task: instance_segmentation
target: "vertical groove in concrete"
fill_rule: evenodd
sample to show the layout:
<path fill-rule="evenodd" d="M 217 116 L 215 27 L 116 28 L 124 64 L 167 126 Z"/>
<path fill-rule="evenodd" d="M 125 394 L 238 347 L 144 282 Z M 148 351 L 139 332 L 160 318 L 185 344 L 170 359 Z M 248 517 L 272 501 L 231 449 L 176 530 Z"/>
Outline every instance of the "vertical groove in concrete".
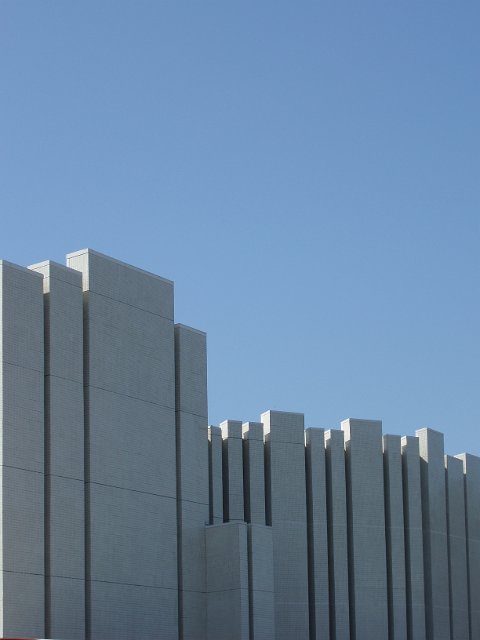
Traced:
<path fill-rule="evenodd" d="M 294 637 L 299 640 L 306 640 L 309 635 L 307 528 L 305 470 L 304 420 L 302 414 L 272 411 L 262 414 L 261 421 L 264 425 L 265 433 L 269 435 L 270 461 L 271 505 L 275 586 L 275 625 L 277 640 L 290 640 Z"/>
<path fill-rule="evenodd" d="M 350 640 L 350 635 L 349 578 L 349 555 L 347 531 L 347 497 L 344 440 L 344 432 L 337 430 L 325 431 L 326 463 L 327 515 L 328 551 L 330 628 L 332 640 Z"/>
<path fill-rule="evenodd" d="M 218 524 L 223 522 L 223 491 L 222 468 L 222 442 L 221 429 L 216 426 L 210 426 L 208 430 L 209 444 L 209 493 L 210 515 L 210 524 Z"/>
<path fill-rule="evenodd" d="M 409 640 L 425 640 L 426 636 L 425 604 L 424 571 L 423 536 L 420 463 L 418 438 L 411 436 L 406 436 L 401 438 L 403 477 L 403 500 L 405 527 L 406 592 L 407 600 L 407 623 Z"/>
<path fill-rule="evenodd" d="M 351 552 L 351 566 L 353 570 L 350 581 L 350 601 L 353 606 L 353 615 L 351 619 L 351 634 L 355 640 L 366 638 L 388 638 L 387 578 L 384 504 L 385 506 L 382 434 L 381 422 L 364 420 L 349 419 L 342 422 L 346 445 L 347 482 L 348 486 L 347 493 L 349 520 L 349 544 Z"/>
<path fill-rule="evenodd" d="M 385 514 L 387 549 L 388 606 L 389 620 L 389 640 L 407 640 L 406 588 L 405 565 L 405 537 L 403 503 L 403 491 L 401 445 L 401 437 L 394 435 L 384 435 L 383 440 L 385 487 Z"/>
<path fill-rule="evenodd" d="M 446 500 L 443 434 L 430 429 L 421 429 L 416 432 L 419 439 L 421 466 L 423 531 L 424 549 L 425 587 L 427 636 L 436 640 L 450 640 L 450 610 Z"/>
<path fill-rule="evenodd" d="M 449 456 L 445 456 L 446 478 L 448 551 L 450 581 L 449 582 L 451 633 L 451 640 L 469 640 L 469 618 L 468 595 L 467 556 L 464 477 L 462 460 Z"/>
<path fill-rule="evenodd" d="M 324 429 L 310 428 L 305 431 L 306 453 L 307 522 L 308 542 L 309 590 L 309 608 L 310 640 L 321 640 L 330 636 L 329 583 L 328 540 L 325 453 Z"/>

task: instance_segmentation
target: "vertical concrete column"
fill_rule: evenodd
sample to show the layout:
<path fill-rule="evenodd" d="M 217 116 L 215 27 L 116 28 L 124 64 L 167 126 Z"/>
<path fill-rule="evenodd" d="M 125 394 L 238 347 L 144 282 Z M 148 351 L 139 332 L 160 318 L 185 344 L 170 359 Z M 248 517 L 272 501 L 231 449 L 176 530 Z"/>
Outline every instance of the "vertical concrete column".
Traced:
<path fill-rule="evenodd" d="M 205 540 L 205 526 L 209 521 L 208 437 L 207 398 L 207 372 L 206 335 L 201 331 L 177 324 L 175 328 L 177 435 L 178 536 L 179 578 L 179 619 L 180 639 L 185 640 L 205 640 L 207 636 L 207 600 Z"/>
<path fill-rule="evenodd" d="M 248 560 L 249 578 L 248 582 L 249 592 L 249 620 L 250 640 L 271 640 L 276 638 L 275 631 L 274 577 L 273 558 L 273 548 L 272 527 L 259 524 L 249 524 L 247 529 L 248 539 Z"/>
<path fill-rule="evenodd" d="M 380 421 L 349 419 L 342 422 L 342 429 L 345 433 L 347 481 L 347 505 L 350 555 L 350 622 L 352 635 L 356 640 L 371 638 L 388 638 L 388 616 L 386 554 L 384 502 L 384 480 L 382 438 L 382 426 Z"/>
<path fill-rule="evenodd" d="M 331 637 L 337 640 L 350 640 L 350 634 L 348 544 L 345 455 L 344 442 L 344 432 L 337 430 L 327 430 L 325 434 L 326 476 L 327 515 L 329 586 L 329 597 Z"/>
<path fill-rule="evenodd" d="M 407 615 L 406 592 L 405 557 L 405 537 L 403 499 L 402 459 L 401 454 L 401 437 L 394 435 L 384 435 L 383 440 L 385 489 L 385 514 L 387 553 L 388 602 L 389 620 L 389 640 L 407 640 Z"/>
<path fill-rule="evenodd" d="M 59 264 L 49 261 L 29 267 L 44 276 L 45 341 L 46 345 L 45 370 L 45 506 L 46 636 L 51 637 L 62 637 L 81 640 L 85 637 L 85 583 L 84 425 L 83 402 L 83 308 L 82 277 L 79 272 Z"/>
<path fill-rule="evenodd" d="M 310 640 L 321 640 L 330 636 L 329 615 L 329 578 L 328 555 L 327 502 L 324 430 L 317 428 L 309 428 L 305 431 L 306 453 L 307 522 L 309 565 L 309 602 Z"/>
<path fill-rule="evenodd" d="M 243 424 L 242 428 L 243 434 L 243 471 L 244 485 L 245 519 L 247 522 L 265 525 L 265 484 L 264 461 L 264 436 L 262 423 L 248 422 Z"/>
<path fill-rule="evenodd" d="M 268 411 L 260 417 L 264 425 L 268 464 L 267 483 L 270 487 L 268 493 L 270 497 L 271 519 L 273 530 L 273 547 L 275 590 L 275 620 L 276 640 L 306 640 L 309 636 L 307 531 L 305 468 L 304 421 L 303 414 L 272 411 Z"/>
<path fill-rule="evenodd" d="M 425 640 L 425 611 L 424 578 L 423 536 L 419 442 L 418 437 L 406 436 L 401 439 L 402 454 L 404 514 L 405 528 L 406 593 L 407 597 L 407 616 L 408 636 L 409 640 Z"/>
<path fill-rule="evenodd" d="M 243 470 L 242 424 L 241 421 L 227 420 L 220 424 L 223 441 L 223 472 L 224 518 L 227 521 L 244 521 Z"/>
<path fill-rule="evenodd" d="M 449 456 L 445 456 L 447 500 L 447 520 L 450 590 L 451 640 L 469 640 L 468 580 L 467 573 L 467 550 L 464 477 L 462 460 Z"/>
<path fill-rule="evenodd" d="M 44 544 L 44 321 L 42 276 L 31 271 L 5 261 L 0 261 L 0 381 L 2 392 L 0 404 L 0 531 L 0 636 L 44 636 L 45 583 Z"/>
<path fill-rule="evenodd" d="M 209 448 L 209 492 L 210 514 L 210 524 L 218 524 L 223 522 L 223 491 L 222 468 L 222 440 L 221 429 L 216 426 L 209 426 L 208 430 Z"/>
<path fill-rule="evenodd" d="M 420 429 L 415 432 L 419 439 L 421 466 L 424 555 L 427 637 L 437 640 L 450 640 L 450 610 L 449 587 L 448 552 L 446 504 L 446 491 L 443 434 L 430 429 Z"/>
<path fill-rule="evenodd" d="M 126 640 L 136 637 L 152 640 L 160 637 L 175 640 L 178 636 L 177 597 L 177 536 L 175 452 L 175 375 L 173 309 L 173 283 L 90 250 L 84 250 L 67 256 L 68 266 L 81 272 L 84 301 L 84 369 L 86 552 L 86 635 L 88 640 L 111 638 Z M 208 488 L 208 477 L 203 485 Z"/>
<path fill-rule="evenodd" d="M 480 457 L 465 453 L 457 456 L 463 463 L 464 471 L 466 523 L 468 566 L 469 619 L 470 640 L 480 638 Z"/>
<path fill-rule="evenodd" d="M 207 573 L 207 582 L 208 640 L 249 640 L 249 607 L 247 525 L 242 522 L 231 522 L 207 527 L 205 531 L 206 541 Z"/>

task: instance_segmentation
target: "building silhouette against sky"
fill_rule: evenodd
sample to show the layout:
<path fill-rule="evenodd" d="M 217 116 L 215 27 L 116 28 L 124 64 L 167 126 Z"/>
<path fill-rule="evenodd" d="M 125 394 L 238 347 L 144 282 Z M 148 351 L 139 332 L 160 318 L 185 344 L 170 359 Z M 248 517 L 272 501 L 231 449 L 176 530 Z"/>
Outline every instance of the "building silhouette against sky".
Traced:
<path fill-rule="evenodd" d="M 442 433 L 422 428 L 413 436 L 383 435 L 380 421 L 348 419 L 337 429 L 305 428 L 303 414 L 267 410 L 256 423 L 230 420 L 208 427 L 206 334 L 174 322 L 173 283 L 88 249 L 67 255 L 67 267 L 49 261 L 26 268 L 0 261 L 1 324 L 1 545 L 0 634 L 90 640 L 227 640 L 478 640 L 480 636 L 480 459 L 472 455 L 444 456 Z"/>

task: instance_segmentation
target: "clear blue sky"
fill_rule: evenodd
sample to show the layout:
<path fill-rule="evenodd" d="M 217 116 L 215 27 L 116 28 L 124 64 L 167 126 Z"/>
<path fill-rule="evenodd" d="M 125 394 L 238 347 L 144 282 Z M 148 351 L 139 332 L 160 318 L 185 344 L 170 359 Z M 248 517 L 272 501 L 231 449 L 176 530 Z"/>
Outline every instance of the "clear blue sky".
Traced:
<path fill-rule="evenodd" d="M 307 425 L 336 428 L 344 417 L 382 418 L 385 432 L 409 434 L 426 425 L 445 432 L 448 453 L 467 450 L 480 455 L 480 313 L 479 268 L 480 214 L 480 5 L 476 2 L 242 2 L 2 0 L 0 4 L 0 153 L 1 257 L 25 265 L 45 259 L 64 261 L 64 253 L 88 246 L 176 281 L 176 320 L 208 331 L 210 419 L 213 424 L 226 418 L 254 420 L 267 408 L 305 412 Z"/>

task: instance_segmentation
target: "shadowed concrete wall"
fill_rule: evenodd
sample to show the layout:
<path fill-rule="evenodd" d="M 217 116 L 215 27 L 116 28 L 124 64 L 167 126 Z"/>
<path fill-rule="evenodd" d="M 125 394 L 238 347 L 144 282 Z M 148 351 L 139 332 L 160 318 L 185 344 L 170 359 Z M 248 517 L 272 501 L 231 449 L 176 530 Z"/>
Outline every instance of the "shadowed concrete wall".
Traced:
<path fill-rule="evenodd" d="M 385 435 L 383 439 L 385 490 L 385 516 L 387 551 L 388 603 L 389 623 L 389 640 L 407 640 L 407 616 L 406 593 L 405 560 L 405 534 L 403 504 L 403 491 L 401 445 L 401 436 Z"/>
<path fill-rule="evenodd" d="M 350 640 L 349 580 L 348 561 L 348 545 L 346 475 L 345 462 L 344 435 L 343 431 L 335 430 L 327 430 L 325 434 L 327 491 L 327 519 L 329 562 L 329 589 L 330 625 L 332 637 L 336 640 Z"/>
<path fill-rule="evenodd" d="M 309 607 L 310 621 L 310 640 L 318 640 L 328 638 L 330 634 L 329 599 L 327 508 L 324 430 L 310 428 L 305 431 L 306 457 L 307 516 L 308 526 Z"/>
<path fill-rule="evenodd" d="M 407 605 L 407 616 L 408 636 L 409 640 L 425 640 L 426 632 L 424 582 L 423 526 L 422 519 L 421 479 L 419 445 L 418 437 L 406 436 L 401 439 L 402 451 L 403 485 L 403 493 L 405 537 L 406 583 Z"/>

